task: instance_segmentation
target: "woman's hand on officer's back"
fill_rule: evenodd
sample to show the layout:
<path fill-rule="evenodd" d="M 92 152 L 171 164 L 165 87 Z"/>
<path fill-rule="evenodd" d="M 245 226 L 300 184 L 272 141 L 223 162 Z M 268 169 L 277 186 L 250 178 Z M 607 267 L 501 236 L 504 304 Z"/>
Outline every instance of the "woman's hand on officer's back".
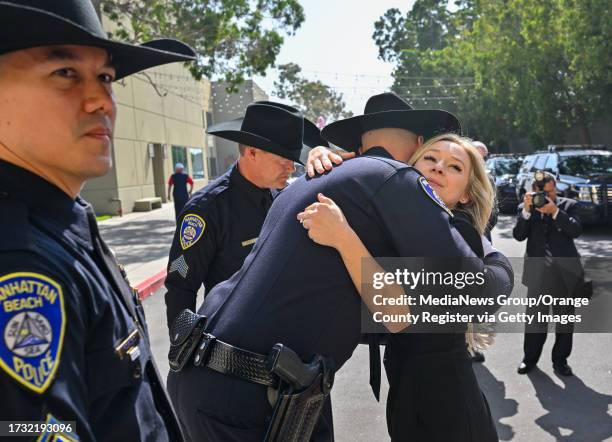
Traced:
<path fill-rule="evenodd" d="M 333 247 L 337 249 L 341 248 L 350 237 L 354 235 L 354 232 L 348 223 L 341 209 L 337 206 L 333 200 L 319 193 L 318 198 L 319 202 L 314 203 L 309 206 L 302 212 L 297 215 L 298 220 L 302 223 L 303 227 L 308 230 L 308 234 L 311 239 L 318 244 Z"/>

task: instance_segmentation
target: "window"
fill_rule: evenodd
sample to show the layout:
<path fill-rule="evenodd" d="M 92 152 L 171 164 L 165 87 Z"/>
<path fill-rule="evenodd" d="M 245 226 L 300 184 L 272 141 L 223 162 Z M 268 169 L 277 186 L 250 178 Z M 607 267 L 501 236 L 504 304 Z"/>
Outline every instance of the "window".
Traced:
<path fill-rule="evenodd" d="M 553 154 L 549 156 L 545 166 L 546 169 L 550 171 L 556 172 L 558 167 L 557 155 Z"/>
<path fill-rule="evenodd" d="M 204 178 L 205 174 L 204 171 L 203 150 L 200 148 L 189 148 L 190 155 L 192 168 L 192 179 L 199 179 Z"/>
<path fill-rule="evenodd" d="M 173 169 L 176 163 L 182 163 L 185 167 L 185 173 L 190 174 L 188 165 L 186 147 L 176 146 L 172 145 L 172 163 Z"/>
<path fill-rule="evenodd" d="M 533 167 L 534 170 L 540 170 L 544 169 L 545 163 L 546 163 L 547 155 L 539 155 L 536 160 Z"/>
<path fill-rule="evenodd" d="M 530 155 L 525 158 L 523 163 L 521 167 L 521 172 L 523 173 L 527 173 L 530 171 L 534 161 L 536 157 L 535 155 Z"/>

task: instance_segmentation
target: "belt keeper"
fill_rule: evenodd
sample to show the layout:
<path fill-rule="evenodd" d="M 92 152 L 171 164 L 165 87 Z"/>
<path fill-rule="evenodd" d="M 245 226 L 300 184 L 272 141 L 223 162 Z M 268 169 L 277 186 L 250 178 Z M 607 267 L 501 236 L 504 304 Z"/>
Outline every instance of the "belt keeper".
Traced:
<path fill-rule="evenodd" d="M 199 366 L 206 363 L 210 353 L 211 348 L 216 340 L 216 338 L 210 334 L 204 333 L 202 338 L 197 348 L 196 353 L 194 359 L 194 365 Z"/>

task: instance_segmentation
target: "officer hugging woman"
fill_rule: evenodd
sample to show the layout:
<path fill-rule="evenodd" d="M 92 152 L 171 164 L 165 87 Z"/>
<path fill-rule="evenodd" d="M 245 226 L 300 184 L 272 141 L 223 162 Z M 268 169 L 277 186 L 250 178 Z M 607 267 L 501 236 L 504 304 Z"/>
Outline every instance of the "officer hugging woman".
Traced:
<path fill-rule="evenodd" d="M 361 305 L 373 307 L 372 295 L 361 291 L 361 261 L 368 257 L 468 258 L 469 272 L 485 274 L 485 284 L 478 296 L 493 298 L 500 294 L 510 295 L 513 285 L 513 272 L 508 260 L 482 236 L 492 209 L 493 192 L 480 155 L 469 140 L 459 136 L 460 124 L 452 114 L 439 110 L 416 110 L 395 94 L 385 93 L 369 98 L 363 115 L 334 122 L 321 131 L 322 138 L 358 155 L 343 162 L 323 146 L 310 151 L 308 167 L 329 165 L 327 173 L 299 178 L 275 197 L 255 245 L 239 271 L 212 289 L 197 314 L 184 309 L 171 328 L 171 372 L 168 379 L 168 388 L 188 440 L 252 441 L 293 440 L 333 441 L 330 395 L 334 373 L 342 367 L 362 338 Z M 467 324 L 455 333 L 402 333 L 409 324 L 387 323 L 385 365 L 390 387 L 387 408 L 388 431 L 393 441 L 498 441 L 488 404 L 475 379 L 466 340 Z M 380 383 L 376 360 L 379 345 L 372 339 L 372 385 L 377 396 Z M 388 306 L 387 314 L 407 314 L 407 306 Z M 398 298 L 398 287 L 390 286 L 383 297 Z M 332 169 L 331 162 L 343 163 Z"/>

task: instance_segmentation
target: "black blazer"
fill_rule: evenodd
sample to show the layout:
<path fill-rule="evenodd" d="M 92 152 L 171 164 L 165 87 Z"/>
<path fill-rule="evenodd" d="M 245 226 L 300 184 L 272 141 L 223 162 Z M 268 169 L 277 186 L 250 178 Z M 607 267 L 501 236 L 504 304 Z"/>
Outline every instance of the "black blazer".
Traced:
<path fill-rule="evenodd" d="M 533 209 L 531 216 L 527 221 L 522 215 L 523 203 L 518 206 L 519 213 L 513 232 L 514 238 L 519 241 L 527 240 L 523 277 L 523 283 L 528 286 L 540 280 L 544 259 L 528 259 L 533 258 L 545 257 L 546 245 L 550 249 L 551 255 L 556 258 L 564 258 L 554 260 L 554 263 L 561 272 L 567 284 L 575 285 L 576 278 L 582 278 L 583 272 L 579 254 L 573 240 L 582 234 L 582 225 L 575 211 L 576 201 L 572 199 L 557 197 L 556 204 L 559 209 L 557 217 L 554 221 L 551 216 L 544 215 Z"/>

